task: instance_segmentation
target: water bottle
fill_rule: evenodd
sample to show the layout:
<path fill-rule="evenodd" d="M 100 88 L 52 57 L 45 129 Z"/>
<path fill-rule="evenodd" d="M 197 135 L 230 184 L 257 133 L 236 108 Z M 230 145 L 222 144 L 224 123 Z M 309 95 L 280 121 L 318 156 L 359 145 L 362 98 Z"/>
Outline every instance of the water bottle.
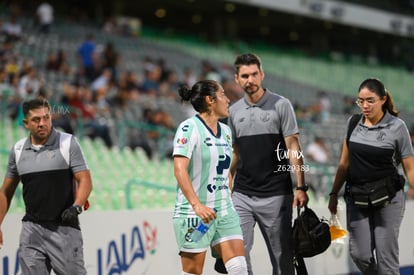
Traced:
<path fill-rule="evenodd" d="M 214 222 L 214 220 L 212 219 L 208 222 L 210 223 L 204 223 L 201 219 L 198 225 L 194 228 L 190 229 L 188 233 L 185 235 L 185 239 L 190 242 L 197 242 L 201 240 L 201 239 L 206 233 Z M 217 212 L 217 211 L 214 207 L 214 211 Z"/>

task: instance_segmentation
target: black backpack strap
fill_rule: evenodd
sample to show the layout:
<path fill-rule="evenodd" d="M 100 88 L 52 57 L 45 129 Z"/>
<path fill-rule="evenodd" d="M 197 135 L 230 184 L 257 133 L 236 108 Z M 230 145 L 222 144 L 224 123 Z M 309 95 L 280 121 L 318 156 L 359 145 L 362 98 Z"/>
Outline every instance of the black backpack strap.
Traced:
<path fill-rule="evenodd" d="M 362 116 L 362 114 L 355 114 L 351 117 L 347 131 L 346 141 L 347 145 L 348 147 L 349 145 L 349 143 L 350 137 L 353 131 L 357 125 Z"/>
<path fill-rule="evenodd" d="M 299 255 L 295 252 L 294 259 L 294 261 L 293 261 L 296 272 L 297 275 L 308 275 L 308 273 L 305 262 L 303 257 Z M 297 206 L 297 217 L 298 219 L 301 214 L 301 207 L 299 206 Z M 304 207 L 304 212 L 308 208 L 306 204 Z M 299 218 L 298 220 L 295 222 L 298 222 Z M 297 225 L 300 226 L 302 225 Z M 294 246 L 295 248 L 295 245 Z"/>
<path fill-rule="evenodd" d="M 308 273 L 303 257 L 299 256 L 295 256 L 294 263 L 294 265 L 296 270 L 296 274 L 299 275 L 308 275 Z"/>

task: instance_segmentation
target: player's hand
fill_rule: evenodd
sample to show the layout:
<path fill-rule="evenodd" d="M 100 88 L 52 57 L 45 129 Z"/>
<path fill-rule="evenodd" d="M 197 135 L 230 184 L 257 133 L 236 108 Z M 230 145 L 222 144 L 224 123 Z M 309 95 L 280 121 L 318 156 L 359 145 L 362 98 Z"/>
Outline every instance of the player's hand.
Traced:
<path fill-rule="evenodd" d="M 293 208 L 296 208 L 298 206 L 302 207 L 306 205 L 308 205 L 307 204 L 309 200 L 308 196 L 306 191 L 300 190 L 296 190 L 294 197 L 293 206 Z"/>
<path fill-rule="evenodd" d="M 216 211 L 213 209 L 201 204 L 199 204 L 194 206 L 194 210 L 198 217 L 200 217 L 204 223 L 209 223 L 211 219 L 212 220 L 216 219 L 217 215 L 216 216 Z"/>
<path fill-rule="evenodd" d="M 62 220 L 63 224 L 73 226 L 78 226 L 79 222 L 78 219 L 78 215 L 80 214 L 78 210 L 78 206 L 74 206 L 74 205 L 66 209 L 65 209 L 61 215 Z"/>
<path fill-rule="evenodd" d="M 330 195 L 329 199 L 328 208 L 330 212 L 330 213 L 335 214 L 337 213 L 338 200 L 338 196 L 337 194 L 333 194 L 331 195 Z"/>

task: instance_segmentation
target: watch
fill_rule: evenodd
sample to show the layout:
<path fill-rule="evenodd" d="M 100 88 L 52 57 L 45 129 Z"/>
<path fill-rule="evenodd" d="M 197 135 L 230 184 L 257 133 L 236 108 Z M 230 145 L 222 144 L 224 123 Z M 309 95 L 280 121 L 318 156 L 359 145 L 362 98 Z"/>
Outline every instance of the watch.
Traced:
<path fill-rule="evenodd" d="M 77 205 L 73 205 L 73 206 L 76 210 L 78 214 L 81 214 L 82 212 L 83 211 L 81 206 Z"/>
<path fill-rule="evenodd" d="M 306 192 L 307 190 L 308 192 L 308 186 L 309 185 L 305 184 L 301 186 L 297 186 L 296 189 L 297 190 L 301 190 Z"/>

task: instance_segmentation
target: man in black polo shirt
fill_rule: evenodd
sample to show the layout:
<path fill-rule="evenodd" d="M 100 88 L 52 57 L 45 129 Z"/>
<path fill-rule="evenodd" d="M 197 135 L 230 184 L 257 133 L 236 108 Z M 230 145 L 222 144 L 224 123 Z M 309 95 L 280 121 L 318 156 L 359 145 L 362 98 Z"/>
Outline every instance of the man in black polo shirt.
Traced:
<path fill-rule="evenodd" d="M 235 178 L 232 198 L 236 209 L 240 217 L 245 245 L 245 251 L 249 274 L 253 274 L 249 255 L 253 244 L 254 228 L 257 222 L 266 242 L 273 269 L 273 275 L 294 275 L 292 236 L 292 207 L 303 206 L 308 203 L 307 188 L 304 181 L 304 173 L 307 169 L 303 164 L 303 155 L 299 141 L 299 132 L 293 108 L 289 100 L 262 87 L 264 74 L 259 57 L 253 54 L 244 54 L 237 57 L 235 61 L 235 80 L 244 90 L 245 96 L 230 107 L 230 114 L 228 123 L 233 133 L 234 160 L 231 166 L 231 171 Z M 293 196 L 292 187 L 291 172 L 295 174 L 297 184 L 295 193 Z"/>
<path fill-rule="evenodd" d="M 56 274 L 78 275 L 86 273 L 83 257 L 83 242 L 78 217 L 87 201 L 92 189 L 92 183 L 90 173 L 79 144 L 74 136 L 53 130 L 49 103 L 44 99 L 39 98 L 23 102 L 24 126 L 30 131 L 30 136 L 19 141 L 14 145 L 10 153 L 7 171 L 0 192 L 0 224 L 2 223 L 19 182 L 23 183 L 23 197 L 26 208 L 26 212 L 23 218 L 22 229 L 20 237 L 19 258 L 22 274 L 50 274 L 52 268 Z M 0 229 L 0 244 L 3 243 L 2 233 Z"/>

